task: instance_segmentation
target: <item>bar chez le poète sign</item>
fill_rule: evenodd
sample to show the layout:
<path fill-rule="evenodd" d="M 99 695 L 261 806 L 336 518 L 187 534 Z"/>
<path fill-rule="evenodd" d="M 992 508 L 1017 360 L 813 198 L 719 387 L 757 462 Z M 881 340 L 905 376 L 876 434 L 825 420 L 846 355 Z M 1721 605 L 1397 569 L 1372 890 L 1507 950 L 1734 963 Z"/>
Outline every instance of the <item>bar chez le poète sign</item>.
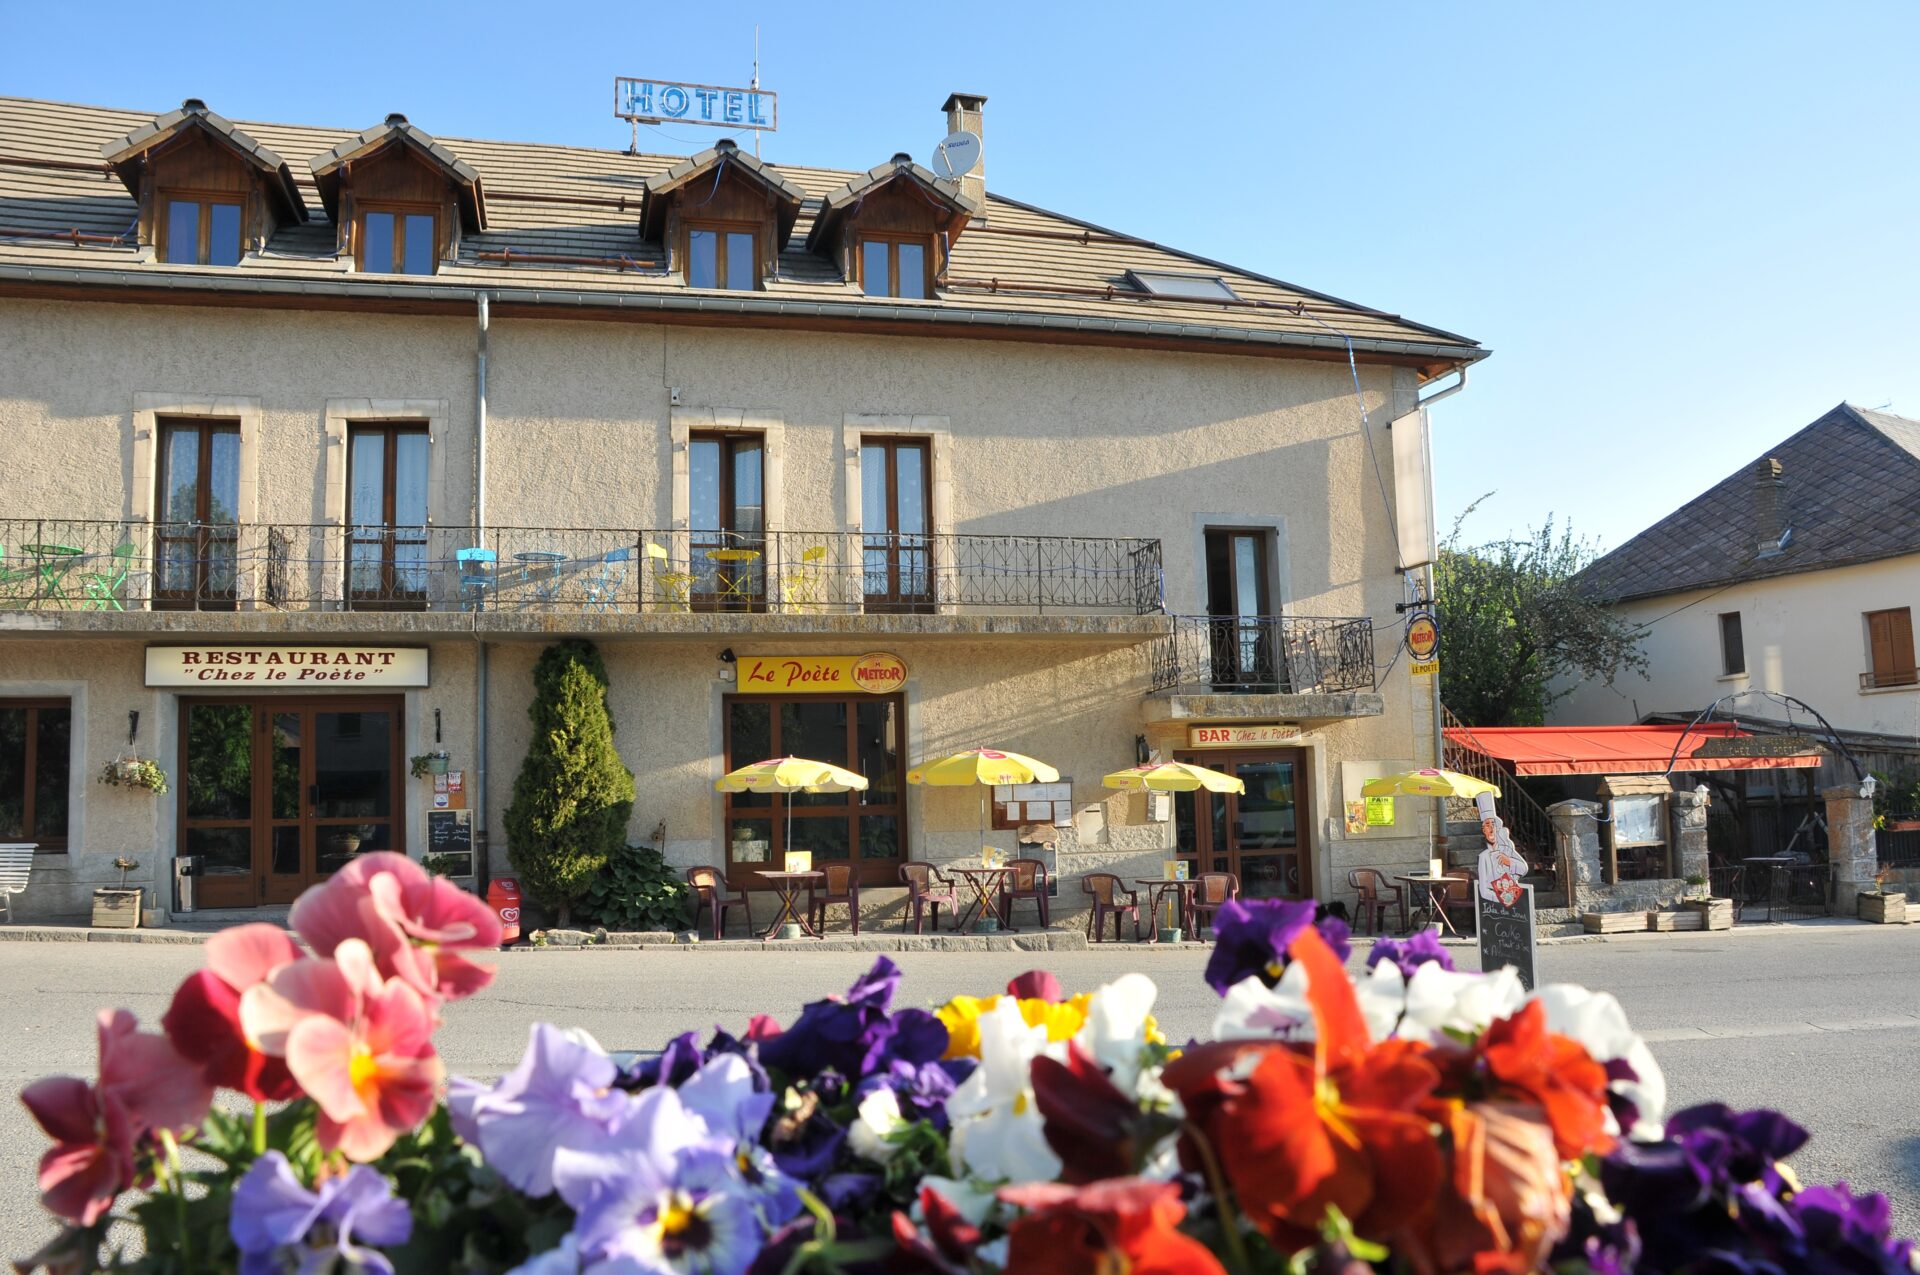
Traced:
<path fill-rule="evenodd" d="M 389 688 L 426 687 L 429 683 L 428 651 L 422 648 L 290 646 L 155 646 L 146 650 L 145 684 L 150 687 L 243 685 L 247 686 Z"/>

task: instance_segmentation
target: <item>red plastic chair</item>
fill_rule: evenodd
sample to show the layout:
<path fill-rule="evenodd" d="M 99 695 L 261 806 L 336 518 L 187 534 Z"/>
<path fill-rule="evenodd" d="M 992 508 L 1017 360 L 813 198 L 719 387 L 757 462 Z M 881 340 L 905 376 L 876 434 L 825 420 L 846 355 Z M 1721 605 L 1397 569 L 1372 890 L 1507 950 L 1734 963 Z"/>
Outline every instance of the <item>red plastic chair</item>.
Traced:
<path fill-rule="evenodd" d="M 824 933 L 826 909 L 833 905 L 845 905 L 849 912 L 852 934 L 857 937 L 860 933 L 859 886 L 858 872 L 853 865 L 844 863 L 828 863 L 819 867 L 825 877 L 823 888 L 812 896 L 811 921 L 816 930 Z"/>
<path fill-rule="evenodd" d="M 1011 914 L 1013 904 L 1020 899 L 1035 902 L 1041 928 L 1050 927 L 1049 906 L 1049 879 L 1044 861 L 1033 858 L 1018 858 L 1007 861 L 1006 866 L 1013 869 L 1013 875 L 1005 880 L 1001 900 L 1001 922 L 1004 928 L 1012 931 Z"/>
<path fill-rule="evenodd" d="M 1114 941 L 1121 941 L 1121 917 L 1132 915 L 1136 942 L 1142 937 L 1138 892 L 1126 888 L 1120 877 L 1109 873 L 1089 873 L 1080 879 L 1081 890 L 1093 899 L 1088 921 L 1088 937 L 1091 942 L 1102 942 L 1106 917 L 1113 917 Z"/>
<path fill-rule="evenodd" d="M 939 909 L 944 905 L 957 926 L 960 907 L 957 889 L 933 864 L 923 861 L 908 861 L 899 868 L 900 881 L 907 886 L 908 896 L 903 914 L 903 932 L 910 921 L 914 934 L 921 934 L 926 912 L 931 909 L 935 932 L 939 931 Z"/>
<path fill-rule="evenodd" d="M 1191 901 L 1192 926 L 1196 934 L 1203 928 L 1211 928 L 1216 913 L 1227 901 L 1237 899 L 1240 886 L 1237 875 L 1229 872 L 1209 872 L 1200 875 Z"/>
<path fill-rule="evenodd" d="M 749 893 L 744 890 L 728 896 L 725 878 L 713 867 L 694 867 L 687 870 L 687 880 L 697 896 L 692 920 L 697 931 L 700 908 L 704 906 L 710 909 L 713 915 L 713 936 L 717 941 L 723 937 L 726 911 L 736 905 L 741 906 L 745 913 L 749 937 L 754 931 Z"/>

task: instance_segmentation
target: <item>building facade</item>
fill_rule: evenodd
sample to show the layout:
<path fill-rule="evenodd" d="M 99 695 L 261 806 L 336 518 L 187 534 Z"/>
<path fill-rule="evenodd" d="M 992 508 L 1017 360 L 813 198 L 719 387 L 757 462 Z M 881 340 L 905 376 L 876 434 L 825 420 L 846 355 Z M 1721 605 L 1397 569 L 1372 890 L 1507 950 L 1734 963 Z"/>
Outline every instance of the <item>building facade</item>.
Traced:
<path fill-rule="evenodd" d="M 1365 777 L 1433 758 L 1429 683 L 1391 665 L 1406 588 L 1388 504 L 1396 498 L 1387 423 L 1417 414 L 1423 385 L 1484 355 L 1471 341 L 1027 206 L 896 157 L 866 173 L 765 165 L 725 141 L 690 159 L 434 138 L 398 115 L 364 133 L 226 121 L 196 101 L 159 115 L 0 99 L 10 141 L 0 165 L 0 586 L 0 839 L 40 845 L 22 916 L 76 914 L 126 855 L 164 908 L 175 856 L 200 856 L 202 907 L 271 906 L 370 849 L 445 854 L 456 873 L 506 869 L 502 814 L 527 743 L 533 662 L 557 638 L 589 638 L 606 659 L 618 750 L 639 781 L 631 837 L 748 886 L 789 847 L 854 862 L 882 908 L 903 862 L 977 855 L 986 800 L 988 842 L 1048 859 L 1070 909 L 1089 870 L 1153 876 L 1172 854 L 1239 873 L 1249 893 L 1340 898 L 1349 867 L 1426 861 L 1429 811 L 1405 800 L 1389 825 L 1344 817 Z M 907 786 L 912 762 L 975 744 L 1013 748 L 1059 767 L 1060 786 L 989 792 Z M 714 791 L 729 767 L 790 753 L 862 770 L 868 792 L 756 803 Z M 1247 796 L 1160 801 L 1103 790 L 1099 777 L 1152 753 L 1213 761 L 1248 779 Z M 159 764 L 168 792 L 102 781 L 136 758 Z M 949 124 L 979 132 L 984 99 L 954 95 Z"/>

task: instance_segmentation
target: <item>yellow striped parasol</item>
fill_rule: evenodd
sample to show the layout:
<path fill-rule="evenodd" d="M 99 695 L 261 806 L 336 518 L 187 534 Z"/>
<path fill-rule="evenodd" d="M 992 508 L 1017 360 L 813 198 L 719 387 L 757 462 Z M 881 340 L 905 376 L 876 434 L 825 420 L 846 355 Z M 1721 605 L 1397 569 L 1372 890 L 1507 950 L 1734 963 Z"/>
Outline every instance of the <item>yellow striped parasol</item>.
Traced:
<path fill-rule="evenodd" d="M 1500 789 L 1495 785 L 1465 774 L 1441 769 L 1425 768 L 1383 776 L 1367 781 L 1361 790 L 1364 797 L 1406 795 L 1469 799 L 1484 793 L 1500 796 Z"/>
<path fill-rule="evenodd" d="M 956 786 L 969 784 L 998 785 L 1057 782 L 1060 774 L 1055 768 L 1033 758 L 997 749 L 973 748 L 931 761 L 923 761 L 908 771 L 908 783 L 937 786 Z"/>
<path fill-rule="evenodd" d="M 1203 789 L 1211 792 L 1245 794 L 1245 782 L 1232 775 L 1184 762 L 1168 761 L 1133 767 L 1104 776 L 1102 782 L 1105 787 L 1128 790 L 1187 792 Z"/>
<path fill-rule="evenodd" d="M 828 763 L 789 756 L 753 763 L 730 772 L 716 782 L 716 789 L 725 792 L 785 792 L 800 791 L 812 793 L 841 792 L 867 789 L 870 783 L 864 776 Z"/>

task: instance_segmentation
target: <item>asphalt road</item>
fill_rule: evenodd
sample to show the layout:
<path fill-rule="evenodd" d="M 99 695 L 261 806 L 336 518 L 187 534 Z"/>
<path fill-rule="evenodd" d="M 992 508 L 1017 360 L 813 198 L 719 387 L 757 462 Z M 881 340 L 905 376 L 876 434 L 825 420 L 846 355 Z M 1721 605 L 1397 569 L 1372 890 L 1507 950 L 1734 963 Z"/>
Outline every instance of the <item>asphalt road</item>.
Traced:
<path fill-rule="evenodd" d="M 1920 1038 L 1920 928 L 1816 923 L 1700 935 L 1664 935 L 1547 946 L 1539 952 L 1543 980 L 1577 982 L 1616 993 L 1666 1070 L 1674 1106 L 1712 1099 L 1782 1108 L 1816 1134 L 1795 1162 L 1805 1182 L 1841 1178 L 1892 1197 L 1896 1221 L 1908 1235 L 1920 1230 L 1920 1086 L 1915 1077 Z M 790 1020 L 805 1001 L 844 987 L 873 960 L 867 954 L 668 951 L 539 952 L 504 956 L 493 988 L 451 1009 L 437 1041 L 453 1072 L 497 1075 L 518 1061 L 530 1023 L 545 1019 L 585 1027 L 611 1048 L 657 1048 L 679 1030 L 722 1024 L 740 1030 L 754 1011 Z M 12 1092 L 37 1076 L 60 1072 L 91 1076 L 94 1066 L 93 1011 L 121 1004 L 151 1024 L 163 1011 L 177 982 L 199 964 L 198 947 L 0 943 L 0 1085 Z M 902 953 L 905 1004 L 931 1004 L 960 992 L 988 993 L 1045 958 L 1070 991 L 1090 989 L 1133 968 L 1152 974 L 1162 989 L 1156 1013 L 1172 1038 L 1206 1033 L 1217 1001 L 1199 978 L 1204 952 L 1114 947 L 1082 953 Z M 36 1205 L 32 1170 L 46 1142 L 21 1107 L 0 1104 L 0 1257 L 24 1256 L 51 1231 Z"/>

